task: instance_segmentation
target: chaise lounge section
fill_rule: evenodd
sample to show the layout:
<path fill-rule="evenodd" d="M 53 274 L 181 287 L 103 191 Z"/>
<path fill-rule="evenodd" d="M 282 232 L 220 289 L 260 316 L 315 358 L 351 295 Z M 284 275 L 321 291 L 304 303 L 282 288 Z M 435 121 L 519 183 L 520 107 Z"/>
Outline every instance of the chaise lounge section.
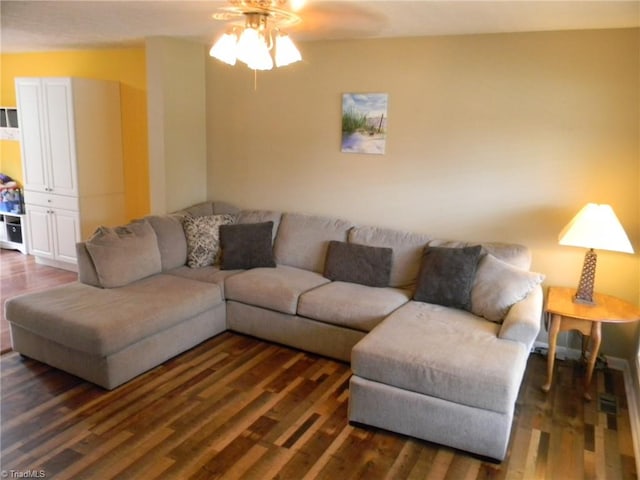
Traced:
<path fill-rule="evenodd" d="M 488 242 L 478 246 L 435 239 L 427 235 L 368 226 L 359 226 L 345 219 L 261 210 L 240 210 L 223 202 L 206 202 L 170 215 L 152 216 L 123 227 L 101 231 L 88 241 L 78 244 L 79 282 L 11 299 L 5 305 L 15 351 L 111 389 L 228 329 L 351 363 L 349 421 L 371 425 L 502 460 L 506 453 L 515 403 L 530 349 L 539 331 L 542 304 L 541 275 L 529 272 L 530 254 L 524 246 Z M 470 303 L 463 308 L 417 300 L 427 277 L 437 295 L 445 284 L 457 297 L 459 274 L 425 268 L 426 255 L 441 257 L 471 251 L 466 289 Z M 197 264 L 207 255 L 206 265 Z"/>

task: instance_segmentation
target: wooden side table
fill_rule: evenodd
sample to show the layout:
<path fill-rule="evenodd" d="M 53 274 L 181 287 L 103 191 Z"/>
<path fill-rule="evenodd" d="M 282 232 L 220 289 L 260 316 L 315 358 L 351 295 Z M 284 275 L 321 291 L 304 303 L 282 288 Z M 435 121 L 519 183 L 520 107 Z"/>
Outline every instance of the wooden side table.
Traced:
<path fill-rule="evenodd" d="M 588 390 L 590 385 L 601 342 L 601 323 L 626 323 L 640 320 L 640 310 L 637 306 L 612 296 L 594 293 L 595 305 L 587 305 L 574 302 L 575 289 L 570 288 L 550 287 L 548 291 L 545 312 L 552 316 L 549 331 L 549 344 L 547 372 L 547 381 L 542 387 L 543 391 L 548 392 L 551 386 L 555 359 L 557 337 L 559 332 L 572 330 L 576 330 L 586 336 L 590 337 L 590 352 L 585 382 L 584 399 L 591 400 Z M 585 359 L 587 343 L 583 336 L 582 347 L 582 354 Z"/>

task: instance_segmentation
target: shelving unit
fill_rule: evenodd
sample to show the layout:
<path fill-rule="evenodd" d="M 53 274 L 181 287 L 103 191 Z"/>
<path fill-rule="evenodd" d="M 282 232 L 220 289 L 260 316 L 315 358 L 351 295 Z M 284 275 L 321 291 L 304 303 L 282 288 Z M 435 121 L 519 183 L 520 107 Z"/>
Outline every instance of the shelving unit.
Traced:
<path fill-rule="evenodd" d="M 28 253 L 26 225 L 24 214 L 13 214 L 0 212 L 0 248 L 18 250 L 24 254 Z"/>
<path fill-rule="evenodd" d="M 20 133 L 18 126 L 18 122 L 17 107 L 0 107 L 0 140 L 12 140 L 19 141 Z"/>

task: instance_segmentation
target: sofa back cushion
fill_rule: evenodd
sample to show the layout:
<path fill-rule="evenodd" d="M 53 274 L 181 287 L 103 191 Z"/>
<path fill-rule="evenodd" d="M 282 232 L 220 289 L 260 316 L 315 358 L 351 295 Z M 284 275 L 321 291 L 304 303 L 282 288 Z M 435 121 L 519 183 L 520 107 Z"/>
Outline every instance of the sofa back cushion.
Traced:
<path fill-rule="evenodd" d="M 276 263 L 295 267 L 319 273 L 323 273 L 329 241 L 334 240 L 343 242 L 347 240 L 348 232 L 353 226 L 351 222 L 336 218 L 290 213 L 285 213 L 282 217 L 276 238 L 274 252 Z"/>
<path fill-rule="evenodd" d="M 349 242 L 366 245 L 393 248 L 393 256 L 390 281 L 389 286 L 399 288 L 412 288 L 416 283 L 425 245 L 437 247 L 460 248 L 477 245 L 477 242 L 466 242 L 435 239 L 429 235 L 372 226 L 359 226 L 353 228 L 349 233 Z M 482 253 L 489 253 L 501 260 L 519 268 L 527 270 L 530 268 L 531 256 L 529 249 L 522 245 L 492 242 L 481 243 L 483 249 Z"/>
<path fill-rule="evenodd" d="M 529 248 L 524 245 L 495 242 L 484 242 L 479 244 L 482 245 L 482 254 L 491 254 L 495 257 L 509 264 L 521 269 L 529 270 L 531 263 L 531 254 Z M 429 246 L 453 248 L 461 248 L 478 244 L 478 242 L 466 242 L 443 240 L 436 239 L 429 242 Z"/>
<path fill-rule="evenodd" d="M 243 210 L 238 213 L 236 222 L 239 224 L 249 224 L 256 223 L 273 222 L 272 240 L 275 240 L 281 219 L 282 215 L 281 212 L 265 210 Z"/>
<path fill-rule="evenodd" d="M 182 215 L 189 215 L 193 217 L 209 216 L 214 214 L 213 202 L 209 201 L 205 201 L 193 205 L 174 213 Z"/>
<path fill-rule="evenodd" d="M 393 251 L 389 287 L 404 288 L 413 286 L 416 282 L 424 248 L 431 239 L 428 235 L 370 226 L 360 226 L 352 229 L 349 233 L 349 242 L 370 246 L 391 248 Z"/>
<path fill-rule="evenodd" d="M 131 223 L 127 225 L 113 228 L 99 227 L 85 245 L 93 262 L 101 286 L 105 288 L 121 287 L 135 281 L 161 272 L 162 264 L 156 235 L 149 222 L 144 220 Z"/>
<path fill-rule="evenodd" d="M 157 238 L 158 246 L 161 255 L 162 271 L 168 271 L 185 265 L 187 260 L 187 242 L 182 223 L 182 216 L 173 214 L 167 215 L 153 215 L 145 217 L 154 230 Z"/>
<path fill-rule="evenodd" d="M 78 242 L 76 245 L 76 252 L 78 271 L 78 282 L 97 287 L 102 287 L 92 259 L 86 247 L 86 242 Z"/>
<path fill-rule="evenodd" d="M 233 215 L 237 214 L 240 210 L 239 208 L 229 203 L 222 201 L 205 201 L 193 205 L 174 213 L 185 215 L 189 215 L 194 217 L 198 217 L 214 215 L 229 214 Z"/>

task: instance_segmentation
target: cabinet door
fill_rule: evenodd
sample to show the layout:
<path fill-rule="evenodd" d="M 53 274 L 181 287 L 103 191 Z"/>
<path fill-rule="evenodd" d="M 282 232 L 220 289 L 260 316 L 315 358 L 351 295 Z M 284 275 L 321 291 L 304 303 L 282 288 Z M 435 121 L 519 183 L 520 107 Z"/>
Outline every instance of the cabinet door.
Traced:
<path fill-rule="evenodd" d="M 75 263 L 77 258 L 76 253 L 76 244 L 80 239 L 80 222 L 79 213 L 65 210 L 56 209 L 52 210 L 54 242 L 54 259 Z"/>
<path fill-rule="evenodd" d="M 33 206 L 26 206 L 28 239 L 30 247 L 30 253 L 34 255 L 52 259 L 54 255 L 54 249 L 51 218 L 50 210 L 45 207 Z"/>
<path fill-rule="evenodd" d="M 68 195 L 78 195 L 76 168 L 76 159 L 71 81 L 67 78 L 52 78 L 43 80 L 44 90 L 44 108 L 47 131 L 50 163 L 49 187 L 53 193 Z"/>
<path fill-rule="evenodd" d="M 44 118 L 42 114 L 42 108 L 43 104 L 41 83 L 40 79 L 31 79 L 25 78 L 16 80 L 16 95 L 17 99 L 20 129 L 21 151 L 23 161 L 24 189 L 42 192 L 48 191 L 48 179 L 46 143 L 44 123 Z"/>

